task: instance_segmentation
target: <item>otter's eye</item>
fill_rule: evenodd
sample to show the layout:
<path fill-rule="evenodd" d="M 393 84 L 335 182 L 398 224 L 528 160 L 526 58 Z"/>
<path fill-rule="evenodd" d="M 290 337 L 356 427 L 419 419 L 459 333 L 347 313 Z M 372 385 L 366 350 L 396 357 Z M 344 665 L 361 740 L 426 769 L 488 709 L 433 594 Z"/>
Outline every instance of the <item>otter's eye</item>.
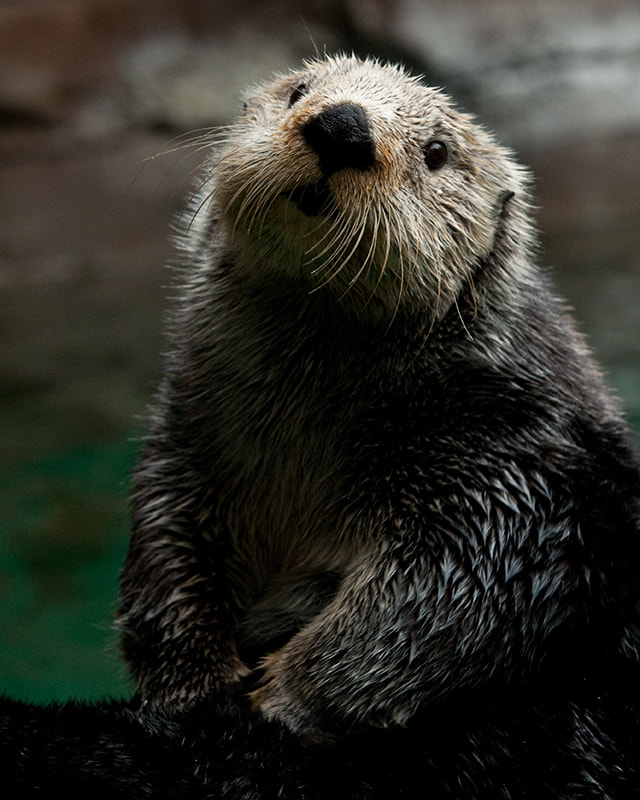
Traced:
<path fill-rule="evenodd" d="M 428 168 L 433 171 L 441 168 L 448 161 L 448 153 L 446 145 L 443 142 L 435 140 L 426 145 L 424 149 L 424 154 L 425 162 Z"/>
<path fill-rule="evenodd" d="M 289 107 L 293 106 L 297 102 L 304 96 L 307 94 L 308 90 L 306 84 L 302 83 L 297 86 L 292 92 L 289 98 Z"/>

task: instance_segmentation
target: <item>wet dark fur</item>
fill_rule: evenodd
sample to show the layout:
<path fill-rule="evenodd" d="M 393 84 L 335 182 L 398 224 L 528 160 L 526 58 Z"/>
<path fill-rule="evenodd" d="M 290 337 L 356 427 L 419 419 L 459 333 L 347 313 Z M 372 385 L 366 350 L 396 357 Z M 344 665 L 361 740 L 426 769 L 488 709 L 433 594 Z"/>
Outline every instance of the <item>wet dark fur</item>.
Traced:
<path fill-rule="evenodd" d="M 407 298 L 390 317 L 372 296 L 366 304 L 338 298 L 330 286 L 312 292 L 307 277 L 243 268 L 232 238 L 216 231 L 214 218 L 192 256 L 192 272 L 174 320 L 166 371 L 135 480 L 133 533 L 122 580 L 120 626 L 124 652 L 145 700 L 176 705 L 207 694 L 253 670 L 254 705 L 300 733 L 344 730 L 362 723 L 404 724 L 421 709 L 492 683 L 518 687 L 541 669 L 569 681 L 577 662 L 637 655 L 640 473 L 635 443 L 572 323 L 528 251 L 523 194 L 506 185 L 496 199 L 491 250 L 472 266 L 472 277 L 441 318 Z"/>
<path fill-rule="evenodd" d="M 321 747 L 306 747 L 285 728 L 251 711 L 240 694 L 201 701 L 182 713 L 142 709 L 135 703 L 38 707 L 0 699 L 0 769 L 3 799 L 12 800 L 54 796 L 100 800 L 104 798 L 195 800 L 206 797 L 230 800 L 469 800 L 630 800 L 640 795 L 640 672 L 623 665 L 588 663 L 567 682 L 558 679 L 532 681 L 519 689 L 491 686 L 480 692 L 462 693 L 456 698 L 429 708 L 404 729 L 368 729 Z"/>

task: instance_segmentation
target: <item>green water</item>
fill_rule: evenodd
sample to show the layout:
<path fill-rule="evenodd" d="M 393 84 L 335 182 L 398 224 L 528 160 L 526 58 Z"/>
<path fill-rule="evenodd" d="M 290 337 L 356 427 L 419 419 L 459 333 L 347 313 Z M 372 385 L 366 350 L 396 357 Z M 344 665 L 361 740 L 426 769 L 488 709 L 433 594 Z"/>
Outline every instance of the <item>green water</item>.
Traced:
<path fill-rule="evenodd" d="M 90 278 L 44 285 L 5 287 L 0 290 L 0 691 L 27 700 L 40 701 L 123 696 L 129 689 L 112 628 L 116 600 L 118 576 L 127 546 L 129 478 L 136 458 L 138 431 L 157 377 L 160 320 L 164 298 L 158 275 L 144 280 L 118 276 L 109 281 Z"/>
<path fill-rule="evenodd" d="M 0 654 L 0 689 L 15 697 L 34 701 L 126 695 L 128 687 L 111 628 L 116 599 L 117 577 L 126 549 L 128 476 L 135 458 L 136 447 L 131 441 L 118 441 L 68 450 L 21 463 L 0 481 Z"/>

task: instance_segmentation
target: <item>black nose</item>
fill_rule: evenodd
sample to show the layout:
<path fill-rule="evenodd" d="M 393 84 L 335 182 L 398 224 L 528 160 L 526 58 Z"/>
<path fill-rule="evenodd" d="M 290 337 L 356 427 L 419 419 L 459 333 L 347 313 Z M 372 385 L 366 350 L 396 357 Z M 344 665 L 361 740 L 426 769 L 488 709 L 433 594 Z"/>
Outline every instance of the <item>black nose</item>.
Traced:
<path fill-rule="evenodd" d="M 364 170 L 374 165 L 374 146 L 364 112 L 359 105 L 344 103 L 328 109 L 307 121 L 303 127 L 303 134 L 307 142 L 319 156 L 320 167 L 325 177 L 343 168 L 349 167 Z"/>

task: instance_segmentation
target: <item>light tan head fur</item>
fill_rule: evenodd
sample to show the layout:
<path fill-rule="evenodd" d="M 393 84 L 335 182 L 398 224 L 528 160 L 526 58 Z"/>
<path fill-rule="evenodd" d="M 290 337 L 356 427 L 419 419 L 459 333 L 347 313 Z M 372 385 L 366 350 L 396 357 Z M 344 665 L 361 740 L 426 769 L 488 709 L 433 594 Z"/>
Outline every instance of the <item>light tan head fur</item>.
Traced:
<path fill-rule="evenodd" d="M 490 253 L 505 197 L 514 193 L 522 247 L 528 246 L 526 174 L 494 139 L 467 115 L 457 111 L 441 92 L 426 86 L 399 67 L 353 57 L 339 56 L 306 63 L 304 67 L 253 90 L 246 98 L 244 115 L 225 132 L 211 162 L 211 170 L 197 207 L 220 222 L 217 235 L 225 235 L 247 270 L 276 271 L 308 280 L 312 291 L 329 286 L 341 297 L 368 303 L 375 297 L 393 311 L 401 300 L 432 308 L 432 320 L 444 315 L 463 287 L 472 281 L 475 266 Z M 375 148 L 375 164 L 369 169 L 342 168 L 326 178 L 334 209 L 327 215 L 307 216 L 290 199 L 290 192 L 323 181 L 317 155 L 302 136 L 302 128 L 313 116 L 341 103 L 358 104 L 365 113 Z M 431 171 L 425 162 L 425 147 L 432 141 L 444 142 L 449 158 L 441 168 Z"/>

